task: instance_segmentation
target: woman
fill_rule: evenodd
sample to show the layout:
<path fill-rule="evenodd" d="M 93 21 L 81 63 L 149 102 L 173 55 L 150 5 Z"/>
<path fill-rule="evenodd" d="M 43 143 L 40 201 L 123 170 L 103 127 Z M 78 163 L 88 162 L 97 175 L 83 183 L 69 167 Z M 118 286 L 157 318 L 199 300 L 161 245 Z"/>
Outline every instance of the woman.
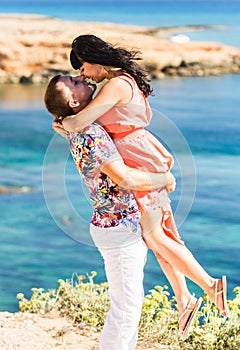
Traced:
<path fill-rule="evenodd" d="M 139 52 L 127 50 L 119 47 L 115 47 L 93 35 L 82 35 L 73 40 L 70 56 L 71 63 L 74 69 L 78 70 L 86 78 L 90 78 L 99 83 L 107 79 L 106 83 L 95 98 L 88 106 L 74 116 L 70 116 L 64 119 L 63 124 L 64 129 L 77 132 L 96 120 L 102 124 L 112 137 L 127 166 L 145 169 L 152 172 L 168 172 L 173 165 L 173 158 L 160 142 L 144 129 L 150 122 L 152 114 L 146 97 L 152 94 L 152 90 L 148 82 L 146 74 L 135 61 L 140 59 Z M 226 277 L 224 276 L 220 279 L 214 279 L 198 263 L 184 244 L 179 235 L 175 224 L 166 189 L 163 188 L 157 191 L 147 192 L 134 192 L 142 214 L 141 224 L 143 229 L 145 242 L 155 254 L 175 293 L 178 305 L 179 319 L 179 328 L 184 339 L 188 336 L 190 328 L 201 304 L 202 298 L 197 299 L 191 295 L 186 285 L 185 276 L 189 278 L 200 286 L 209 296 L 224 317 L 229 315 L 226 297 Z"/>

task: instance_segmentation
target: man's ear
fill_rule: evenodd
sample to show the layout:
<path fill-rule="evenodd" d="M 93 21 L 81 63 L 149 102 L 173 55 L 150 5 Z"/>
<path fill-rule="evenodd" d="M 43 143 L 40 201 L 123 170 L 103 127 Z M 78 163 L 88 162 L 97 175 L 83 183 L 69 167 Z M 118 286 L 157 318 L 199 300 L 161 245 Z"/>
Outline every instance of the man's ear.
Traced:
<path fill-rule="evenodd" d="M 71 108 L 75 108 L 80 106 L 80 102 L 74 99 L 70 99 L 68 103 L 69 103 L 69 105 Z"/>

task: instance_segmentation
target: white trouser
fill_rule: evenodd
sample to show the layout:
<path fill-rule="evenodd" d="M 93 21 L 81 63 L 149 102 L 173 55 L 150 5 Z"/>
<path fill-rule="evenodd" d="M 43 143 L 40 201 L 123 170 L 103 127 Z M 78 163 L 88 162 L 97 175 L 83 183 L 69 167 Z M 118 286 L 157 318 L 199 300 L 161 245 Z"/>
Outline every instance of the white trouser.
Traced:
<path fill-rule="evenodd" d="M 138 334 L 138 324 L 140 319 L 143 300 L 144 296 L 143 285 L 143 271 L 147 253 L 147 248 L 142 238 L 140 228 L 138 233 L 134 233 L 125 227 L 101 228 L 91 225 L 90 230 L 91 235 L 95 244 L 99 250 L 104 260 L 106 274 L 109 286 L 109 293 L 111 305 L 103 329 L 100 339 L 99 350 L 134 350 L 136 345 Z"/>

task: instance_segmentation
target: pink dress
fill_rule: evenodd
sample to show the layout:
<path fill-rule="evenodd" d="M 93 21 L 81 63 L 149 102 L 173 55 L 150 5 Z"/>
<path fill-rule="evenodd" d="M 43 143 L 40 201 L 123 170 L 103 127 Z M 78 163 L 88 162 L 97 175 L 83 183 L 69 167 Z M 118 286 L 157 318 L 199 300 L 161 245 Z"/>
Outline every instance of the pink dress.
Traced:
<path fill-rule="evenodd" d="M 173 165 L 174 161 L 172 156 L 160 142 L 150 133 L 143 128 L 150 124 L 152 116 L 152 112 L 147 100 L 143 94 L 139 89 L 135 81 L 128 74 L 121 74 L 118 78 L 122 79 L 129 83 L 132 89 L 132 97 L 129 103 L 115 106 L 97 120 L 103 125 L 103 126 L 113 139 L 116 146 L 124 161 L 128 166 L 151 172 L 165 173 L 169 171 Z M 176 227 L 173 216 L 167 191 L 165 188 L 149 192 L 143 191 L 135 191 L 135 197 L 142 213 L 152 209 L 161 208 L 162 215 L 161 224 L 164 233 L 179 243 L 183 244 Z"/>

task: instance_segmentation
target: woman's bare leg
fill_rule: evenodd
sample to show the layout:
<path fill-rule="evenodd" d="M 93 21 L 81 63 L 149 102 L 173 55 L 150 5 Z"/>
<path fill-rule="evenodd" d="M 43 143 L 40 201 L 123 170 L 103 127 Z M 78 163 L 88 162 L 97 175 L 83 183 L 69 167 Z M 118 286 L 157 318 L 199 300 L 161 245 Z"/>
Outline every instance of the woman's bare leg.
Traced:
<path fill-rule="evenodd" d="M 182 277 L 176 273 L 176 269 L 182 275 L 187 277 L 198 285 L 209 295 L 210 299 L 214 302 L 215 298 L 215 291 L 216 279 L 209 275 L 197 261 L 193 256 L 191 252 L 185 246 L 178 243 L 167 236 L 163 231 L 159 225 L 154 228 L 145 235 L 144 234 L 144 239 L 148 247 L 161 256 L 172 266 L 172 270 L 169 268 L 167 268 L 167 277 L 171 282 L 176 290 L 176 293 L 180 293 L 186 288 L 182 285 L 183 281 Z M 217 300 L 217 306 L 220 311 L 224 310 L 223 300 L 220 296 Z M 144 228 L 145 224 L 146 223 L 142 222 L 143 232 L 148 232 Z M 220 279 L 218 287 L 220 291 L 221 287 L 222 289 L 221 281 Z M 182 293 L 186 294 L 186 290 Z"/>
<path fill-rule="evenodd" d="M 183 330 L 189 317 L 191 311 L 189 312 L 185 312 L 186 308 L 193 309 L 196 303 L 197 299 L 192 295 L 188 289 L 185 277 L 182 273 L 175 268 L 161 256 L 158 254 L 158 250 L 154 252 L 159 264 L 167 278 L 173 290 L 177 303 L 178 307 L 179 325 L 179 329 Z M 162 215 L 162 211 L 159 207 L 159 210 L 150 211 L 142 216 L 142 221 L 143 235 L 144 237 L 149 234 L 148 229 L 155 226 L 157 227 L 161 227 L 160 224 L 159 219 Z"/>
<path fill-rule="evenodd" d="M 191 296 L 191 294 L 187 286 L 185 276 L 180 272 L 172 267 L 168 262 L 161 258 L 156 257 L 158 258 L 157 259 L 173 290 L 176 297 L 177 302 L 180 309 L 183 309 L 189 300 Z"/>
<path fill-rule="evenodd" d="M 156 257 L 158 261 L 172 288 L 175 295 L 178 307 L 178 315 L 180 319 L 179 322 L 179 329 L 182 330 L 185 328 L 186 323 L 189 316 L 190 312 L 185 314 L 183 318 L 182 316 L 188 304 L 189 309 L 193 309 L 197 300 L 190 292 L 187 286 L 186 280 L 184 275 L 180 272 L 172 267 L 168 262 L 161 257 L 158 257 L 156 253 Z"/>

